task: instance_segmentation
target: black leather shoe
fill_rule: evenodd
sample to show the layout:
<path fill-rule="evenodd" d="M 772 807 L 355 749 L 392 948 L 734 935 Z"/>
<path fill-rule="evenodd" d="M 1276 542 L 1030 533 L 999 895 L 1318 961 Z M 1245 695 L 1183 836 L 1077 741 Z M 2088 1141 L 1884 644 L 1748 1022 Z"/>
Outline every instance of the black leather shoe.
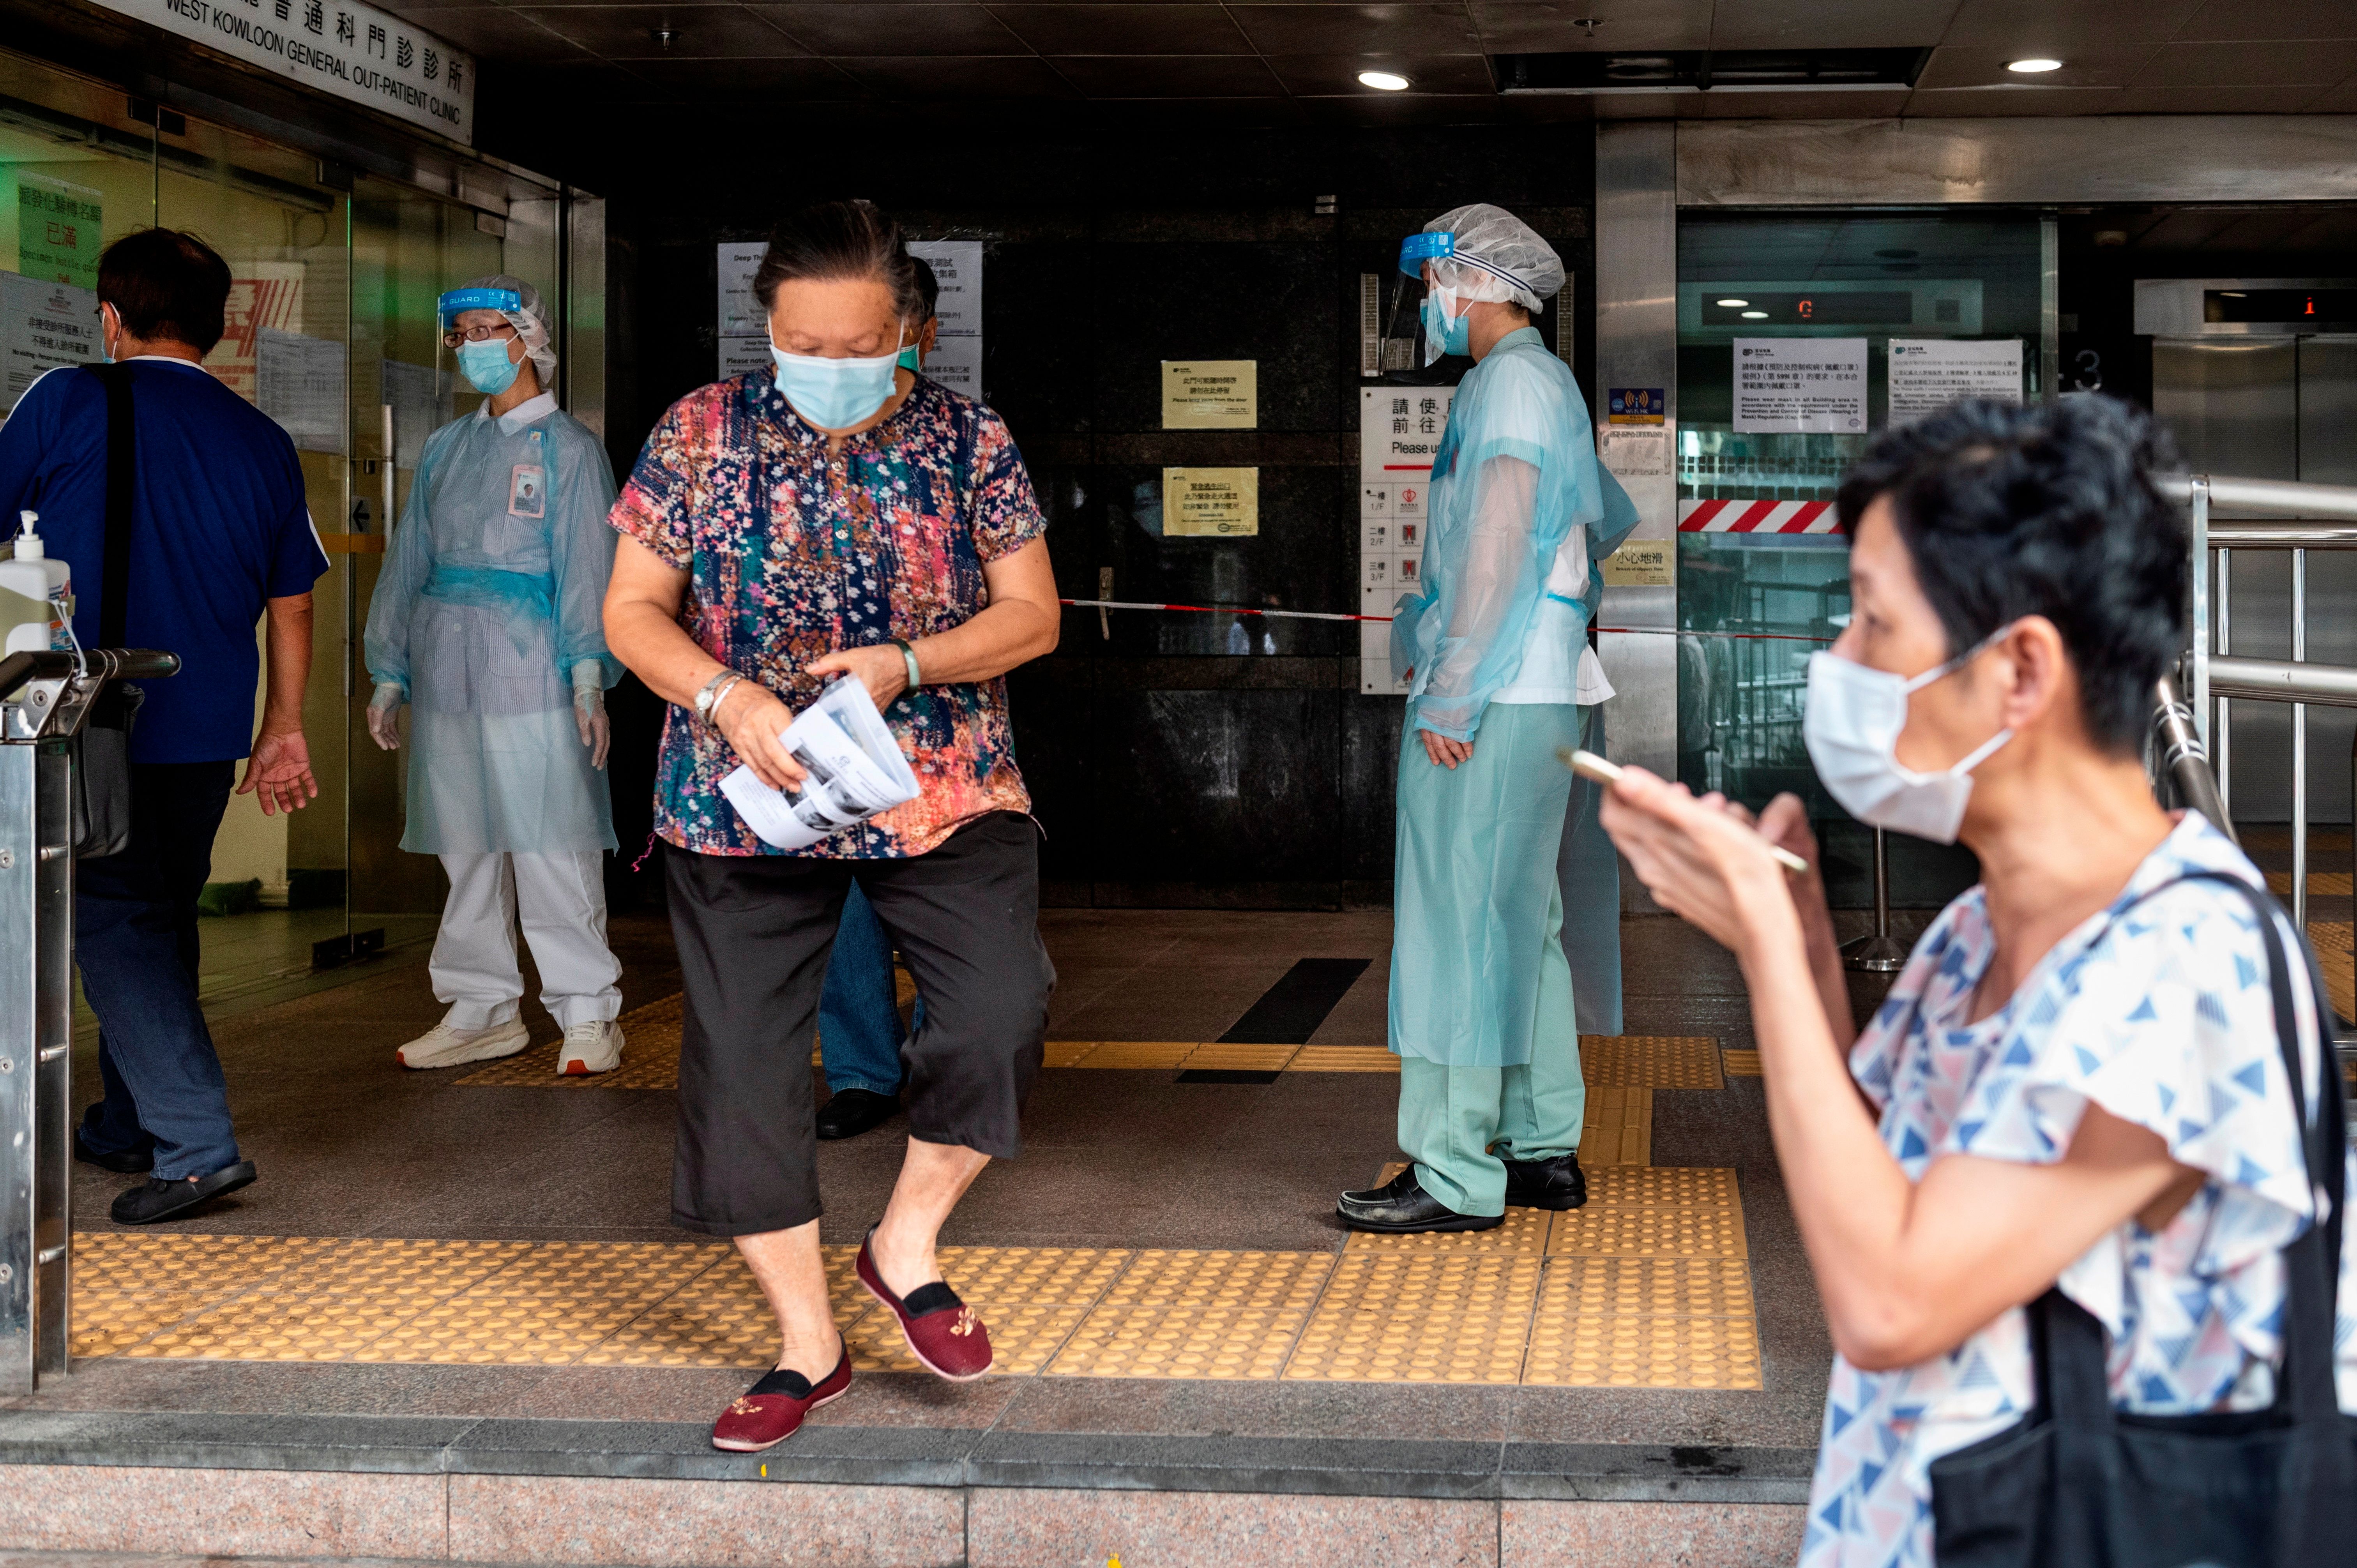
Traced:
<path fill-rule="evenodd" d="M 1436 1231 L 1475 1231 L 1501 1226 L 1502 1216 L 1463 1215 L 1446 1207 L 1423 1190 L 1412 1165 L 1384 1187 L 1343 1193 L 1337 1204 L 1337 1214 L 1347 1227 L 1365 1231 L 1400 1233 Z"/>
<path fill-rule="evenodd" d="M 142 1148 L 107 1153 L 97 1152 L 90 1148 L 77 1133 L 74 1143 L 74 1154 L 77 1160 L 117 1174 L 140 1174 L 152 1170 L 154 1164 L 153 1144 Z"/>
<path fill-rule="evenodd" d="M 1587 1185 L 1575 1151 L 1550 1159 L 1531 1161 L 1502 1160 L 1506 1174 L 1505 1201 L 1507 1206 L 1559 1211 L 1579 1208 L 1587 1202 Z"/>
<path fill-rule="evenodd" d="M 859 1089 L 847 1089 L 834 1093 L 816 1115 L 816 1136 L 823 1140 L 838 1140 L 857 1136 L 887 1122 L 899 1112 L 900 1106 L 898 1095 L 884 1095 Z"/>
<path fill-rule="evenodd" d="M 153 1177 L 144 1185 L 124 1190 L 114 1201 L 110 1212 L 115 1223 L 127 1225 L 148 1224 L 184 1217 L 207 1202 L 251 1185 L 256 1178 L 256 1168 L 253 1161 L 242 1161 L 199 1178 L 173 1181 Z"/>

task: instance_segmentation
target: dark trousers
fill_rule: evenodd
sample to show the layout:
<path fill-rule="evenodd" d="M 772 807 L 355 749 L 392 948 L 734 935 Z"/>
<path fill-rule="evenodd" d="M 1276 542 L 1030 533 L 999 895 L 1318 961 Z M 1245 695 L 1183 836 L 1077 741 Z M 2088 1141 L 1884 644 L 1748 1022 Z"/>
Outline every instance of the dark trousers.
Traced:
<path fill-rule="evenodd" d="M 1018 1153 L 1020 1111 L 1039 1069 L 1054 972 L 1038 931 L 1037 827 L 1023 815 L 1001 811 L 977 820 L 921 857 L 861 860 L 665 854 L 668 893 L 684 991 L 673 1221 L 688 1230 L 728 1237 L 791 1229 L 820 1217 L 810 1049 L 823 980 L 847 890 L 855 879 L 909 966 L 926 1004 L 922 1021 L 900 1049 L 910 1135 L 1003 1158 Z"/>
<path fill-rule="evenodd" d="M 198 901 L 210 872 L 212 844 L 230 795 L 236 763 L 227 760 L 132 767 L 132 828 L 128 846 L 116 855 L 81 861 L 76 867 L 75 940 L 84 993 L 101 1024 L 100 1063 L 104 1094 L 83 1117 L 80 1137 L 92 1151 L 108 1154 L 154 1145 L 156 1176 L 167 1180 L 210 1174 L 239 1161 L 221 1068 L 199 1004 Z"/>

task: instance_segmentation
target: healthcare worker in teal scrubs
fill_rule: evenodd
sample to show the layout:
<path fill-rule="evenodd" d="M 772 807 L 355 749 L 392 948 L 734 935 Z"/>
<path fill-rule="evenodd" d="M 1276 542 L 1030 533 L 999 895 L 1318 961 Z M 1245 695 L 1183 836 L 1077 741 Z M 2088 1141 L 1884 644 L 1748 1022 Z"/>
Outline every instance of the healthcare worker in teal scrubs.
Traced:
<path fill-rule="evenodd" d="M 1530 227 L 1497 207 L 1478 203 L 1448 212 L 1402 245 L 1402 270 L 1425 281 L 1426 362 L 1452 352 L 1477 361 L 1459 384 L 1432 471 L 1422 595 L 1401 600 L 1393 628 L 1393 664 L 1410 684 L 1397 786 L 1394 938 L 1390 980 L 1389 1040 L 1401 1060 L 1398 1143 L 1414 1163 L 1386 1187 L 1342 1194 L 1337 1212 L 1353 1229 L 1394 1232 L 1486 1230 L 1501 1224 L 1507 1205 L 1566 1210 L 1586 1201 L 1577 1152 L 1584 1108 L 1571 970 L 1563 945 L 1566 896 L 1558 880 L 1573 779 L 1557 754 L 1583 742 L 1583 714 L 1609 693 L 1585 634 L 1598 595 L 1596 565 L 1635 524 L 1634 506 L 1597 460 L 1590 420 L 1574 376 L 1529 322 L 1565 282 L 1560 258 Z"/>
<path fill-rule="evenodd" d="M 556 405 L 551 324 L 536 291 L 517 278 L 497 274 L 445 294 L 437 303 L 446 342 L 484 404 L 429 436 L 372 597 L 363 651 L 376 689 L 367 714 L 371 738 L 389 750 L 400 746 L 399 710 L 411 709 L 404 851 L 438 855 L 451 884 L 427 974 L 447 1012 L 438 1025 L 395 1052 L 406 1069 L 443 1068 L 516 1054 L 529 1044 L 515 940 L 520 923 L 540 974 L 543 1002 L 564 1031 L 555 1070 L 562 1075 L 606 1072 L 620 1065 L 619 965 L 608 942 L 603 855 L 616 847 L 605 767 L 610 733 L 603 696 L 621 673 L 604 639 L 602 607 L 617 542 L 606 518 L 617 493 L 602 442 Z"/>

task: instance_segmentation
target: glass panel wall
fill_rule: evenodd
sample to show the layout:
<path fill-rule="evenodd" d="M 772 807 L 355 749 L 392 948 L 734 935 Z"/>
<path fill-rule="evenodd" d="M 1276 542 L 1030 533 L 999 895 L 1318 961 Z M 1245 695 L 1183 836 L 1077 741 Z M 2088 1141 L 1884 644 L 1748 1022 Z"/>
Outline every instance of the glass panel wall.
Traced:
<path fill-rule="evenodd" d="M 2040 218 L 2029 213 L 1720 214 L 1682 213 L 1679 238 L 1678 454 L 1679 776 L 1695 790 L 1717 789 L 1757 806 L 1782 790 L 1802 794 L 1825 841 L 1836 902 L 1861 902 L 1871 842 L 1818 784 L 1801 736 L 1807 655 L 1836 636 L 1849 616 L 1846 540 L 1835 530 L 1833 501 L 1841 476 L 1877 432 L 1948 401 L 1956 388 L 2034 400 L 2047 321 Z M 1912 843 L 1893 856 L 1901 901 L 1935 899 L 1970 872 L 1965 861 Z"/>
<path fill-rule="evenodd" d="M 310 154 L 178 115 L 134 103 L 122 91 L 0 50 L 0 418 L 42 370 L 99 358 L 94 273 L 103 245 L 142 226 L 193 230 L 228 260 L 233 277 L 226 332 L 204 367 L 286 429 L 300 456 L 309 508 L 332 568 L 317 585 L 313 660 L 305 699 L 305 729 L 321 796 L 294 816 L 264 817 L 252 797 L 233 797 L 215 847 L 205 932 L 203 988 L 210 1001 L 310 971 L 318 943 L 327 953 L 431 941 L 445 884 L 435 858 L 402 853 L 407 754 L 380 751 L 365 729 L 369 684 L 361 648 L 371 593 L 430 432 L 480 404 L 439 344 L 436 295 L 474 277 L 505 272 L 523 278 L 560 312 L 565 207 L 557 192 L 504 174 L 493 177 L 523 199 L 470 188 L 463 201 L 326 166 Z M 589 377 L 592 400 L 602 392 L 602 367 Z"/>

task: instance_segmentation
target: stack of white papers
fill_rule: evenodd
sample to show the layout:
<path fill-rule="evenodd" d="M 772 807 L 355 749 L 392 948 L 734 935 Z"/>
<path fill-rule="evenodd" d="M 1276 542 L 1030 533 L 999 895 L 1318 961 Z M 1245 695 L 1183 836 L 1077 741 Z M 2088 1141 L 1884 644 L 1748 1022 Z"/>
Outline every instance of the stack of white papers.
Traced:
<path fill-rule="evenodd" d="M 800 849 L 918 796 L 919 783 L 862 682 L 845 676 L 829 686 L 819 700 L 798 714 L 780 737 L 781 746 L 807 773 L 800 791 L 784 793 L 763 782 L 742 764 L 721 780 L 720 789 L 741 817 L 765 843 L 780 849 Z"/>

